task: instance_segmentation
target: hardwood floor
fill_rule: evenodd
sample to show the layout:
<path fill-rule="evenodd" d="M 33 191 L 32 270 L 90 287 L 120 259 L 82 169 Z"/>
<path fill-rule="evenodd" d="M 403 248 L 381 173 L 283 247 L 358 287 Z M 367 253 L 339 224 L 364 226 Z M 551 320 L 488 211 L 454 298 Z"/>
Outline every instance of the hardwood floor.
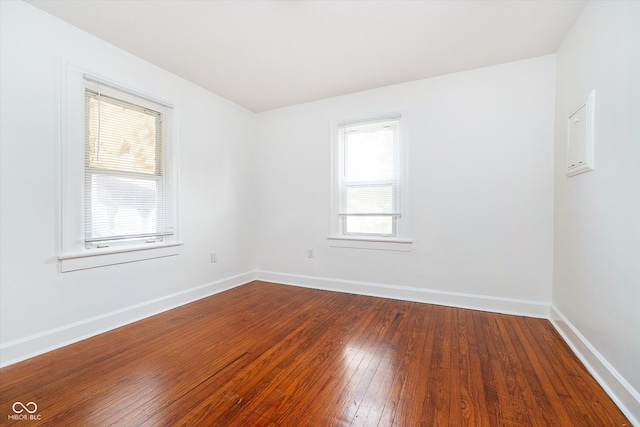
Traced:
<path fill-rule="evenodd" d="M 259 282 L 254 282 L 0 370 L 0 425 L 106 426 L 416 426 L 626 426 L 631 425 L 546 320 L 316 290 Z M 37 404 L 36 420 L 24 421 L 10 418 L 14 402 Z"/>

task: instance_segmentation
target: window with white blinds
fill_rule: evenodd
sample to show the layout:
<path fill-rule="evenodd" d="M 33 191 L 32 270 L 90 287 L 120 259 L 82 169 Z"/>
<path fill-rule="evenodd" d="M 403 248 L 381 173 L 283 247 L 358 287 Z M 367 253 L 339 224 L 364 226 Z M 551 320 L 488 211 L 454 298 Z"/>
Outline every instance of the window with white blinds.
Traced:
<path fill-rule="evenodd" d="M 402 215 L 400 194 L 402 189 L 400 122 L 400 115 L 378 119 L 338 125 L 339 146 L 338 183 L 339 203 L 338 212 L 341 235 L 350 236 L 366 236 L 393 237 L 397 236 L 397 219 Z"/>
<path fill-rule="evenodd" d="M 101 248 L 131 244 L 162 242 L 174 234 L 174 194 L 171 141 L 171 108 L 157 102 L 99 82 L 87 80 L 84 85 L 85 144 L 84 173 L 84 240 L 86 249 Z"/>

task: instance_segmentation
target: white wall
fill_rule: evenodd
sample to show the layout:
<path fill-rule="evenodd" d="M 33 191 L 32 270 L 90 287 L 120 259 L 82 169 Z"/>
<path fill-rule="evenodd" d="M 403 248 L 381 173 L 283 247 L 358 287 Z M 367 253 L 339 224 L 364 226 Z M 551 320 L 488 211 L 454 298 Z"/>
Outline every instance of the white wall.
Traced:
<path fill-rule="evenodd" d="M 640 247 L 640 97 L 640 2 L 589 2 L 557 52 L 557 80 L 555 166 L 555 229 L 553 294 L 554 316 L 560 326 L 596 372 L 610 387 L 636 419 L 640 419 Z M 595 89 L 595 170 L 570 178 L 566 178 L 566 120 L 568 115 L 583 102 L 591 89 Z"/>
<path fill-rule="evenodd" d="M 259 276 L 315 286 L 323 285 L 374 293 L 375 288 L 386 296 L 445 302 L 482 308 L 482 301 L 462 297 L 473 295 L 494 300 L 486 308 L 504 311 L 537 310 L 530 306 L 497 307 L 497 299 L 514 299 L 548 306 L 551 297 L 553 196 L 553 120 L 555 85 L 555 55 L 537 58 L 378 89 L 258 114 L 256 120 L 255 170 L 258 187 L 255 227 L 257 235 L 257 269 L 265 273 Z M 396 252 L 328 247 L 330 212 L 330 122 L 381 115 L 398 111 L 406 111 L 411 163 L 411 203 L 413 252 Z M 307 248 L 315 249 L 315 259 L 307 258 Z M 454 293 L 445 297 L 438 292 Z M 330 279 L 321 283 L 318 278 Z"/>
<path fill-rule="evenodd" d="M 253 183 L 250 162 L 253 114 L 199 87 L 143 61 L 73 27 L 23 2 L 1 1 L 0 6 L 0 91 L 1 95 L 0 244 L 0 355 L 2 364 L 75 340 L 243 281 L 253 266 L 251 238 L 252 211 L 251 190 Z M 169 101 L 176 105 L 180 152 L 179 225 L 183 248 L 179 256 L 60 274 L 57 265 L 58 246 L 59 112 L 59 60 L 69 62 L 120 83 Z M 215 249 L 219 262 L 212 265 L 209 254 Z"/>

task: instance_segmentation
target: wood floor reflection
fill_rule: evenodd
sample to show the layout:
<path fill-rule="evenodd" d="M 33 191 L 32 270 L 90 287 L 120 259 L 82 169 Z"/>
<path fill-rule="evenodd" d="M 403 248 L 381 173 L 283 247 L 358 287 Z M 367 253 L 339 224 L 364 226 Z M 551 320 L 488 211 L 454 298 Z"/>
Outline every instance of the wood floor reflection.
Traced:
<path fill-rule="evenodd" d="M 35 402 L 40 420 L 29 421 L 28 425 L 119 426 L 439 426 L 631 426 L 624 416 L 569 349 L 547 320 L 543 320 L 258 282 L 254 282 L 0 370 L 0 424 L 24 425 L 25 421 L 8 418 L 15 402 Z"/>

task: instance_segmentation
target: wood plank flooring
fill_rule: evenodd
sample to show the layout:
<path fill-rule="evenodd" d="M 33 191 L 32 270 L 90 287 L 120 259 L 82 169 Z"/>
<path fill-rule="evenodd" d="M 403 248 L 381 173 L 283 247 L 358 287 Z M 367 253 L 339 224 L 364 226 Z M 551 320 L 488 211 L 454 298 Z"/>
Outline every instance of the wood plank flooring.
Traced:
<path fill-rule="evenodd" d="M 627 426 L 631 425 L 546 320 L 521 317 L 258 282 L 253 282 L 0 370 L 0 425 L 107 426 L 552 426 Z M 14 402 L 38 404 L 32 420 L 10 419 Z"/>

